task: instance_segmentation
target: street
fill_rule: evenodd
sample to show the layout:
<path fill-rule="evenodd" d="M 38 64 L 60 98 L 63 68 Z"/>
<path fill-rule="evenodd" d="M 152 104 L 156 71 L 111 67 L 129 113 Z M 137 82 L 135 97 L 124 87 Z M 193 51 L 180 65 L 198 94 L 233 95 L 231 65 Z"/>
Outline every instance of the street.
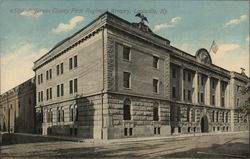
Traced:
<path fill-rule="evenodd" d="M 127 141 L 121 140 L 110 140 L 107 142 L 84 142 L 68 141 L 64 139 L 52 138 L 38 136 L 15 134 L 4 134 L 0 157 L 1 159 L 24 158 L 22 159 L 33 158 L 31 159 L 40 158 L 58 158 L 62 159 L 75 158 L 79 159 L 84 158 L 133 158 L 137 159 L 144 158 L 159 158 L 157 159 L 166 158 L 249 158 L 250 153 L 249 150 L 249 135 L 247 131 L 243 133 L 228 133 L 212 135 L 194 136 L 183 137 L 181 136 L 173 138 L 155 138 L 151 137 L 150 140 L 131 140 Z"/>

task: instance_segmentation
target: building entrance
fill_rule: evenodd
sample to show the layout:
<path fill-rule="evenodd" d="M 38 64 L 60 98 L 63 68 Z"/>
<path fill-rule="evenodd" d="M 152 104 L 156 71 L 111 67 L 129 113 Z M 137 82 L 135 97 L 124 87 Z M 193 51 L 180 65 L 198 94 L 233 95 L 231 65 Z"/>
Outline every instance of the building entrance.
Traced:
<path fill-rule="evenodd" d="M 208 132 L 208 120 L 207 116 L 203 116 L 201 119 L 201 132 L 204 133 Z"/>

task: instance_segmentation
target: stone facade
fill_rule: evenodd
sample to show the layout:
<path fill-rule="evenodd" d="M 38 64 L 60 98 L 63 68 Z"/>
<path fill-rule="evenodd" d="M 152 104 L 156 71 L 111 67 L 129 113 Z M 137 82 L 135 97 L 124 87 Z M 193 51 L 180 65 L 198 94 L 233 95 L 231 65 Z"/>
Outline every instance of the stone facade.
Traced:
<path fill-rule="evenodd" d="M 0 128 L 2 131 L 15 132 L 19 132 L 34 133 L 35 131 L 35 109 L 34 109 L 36 104 L 35 97 L 35 85 L 34 78 L 32 78 L 25 82 L 10 90 L 6 92 L 0 96 Z"/>
<path fill-rule="evenodd" d="M 36 107 L 37 125 L 37 132 L 45 134 L 76 136 L 85 138 L 108 139 L 130 137 L 151 136 L 155 135 L 164 136 L 187 133 L 215 132 L 241 130 L 248 130 L 248 119 L 243 122 L 239 129 L 235 119 L 237 99 L 239 105 L 246 100 L 235 89 L 248 85 L 249 78 L 243 74 L 228 71 L 213 64 L 207 49 L 199 49 L 194 57 L 170 45 L 170 41 L 155 34 L 144 23 L 130 23 L 108 12 L 103 14 L 80 31 L 61 42 L 45 55 L 36 61 L 33 69 L 37 75 L 36 88 L 37 103 Z"/>

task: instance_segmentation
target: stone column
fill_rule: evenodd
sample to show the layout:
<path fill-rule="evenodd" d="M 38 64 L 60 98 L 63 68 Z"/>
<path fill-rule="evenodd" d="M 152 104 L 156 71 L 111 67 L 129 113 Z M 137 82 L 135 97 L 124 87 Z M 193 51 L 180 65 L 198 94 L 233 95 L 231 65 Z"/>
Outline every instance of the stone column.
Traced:
<path fill-rule="evenodd" d="M 216 90 L 216 106 L 219 106 L 220 108 L 221 104 L 221 80 L 219 79 L 217 83 Z"/>
<path fill-rule="evenodd" d="M 184 71 L 183 67 L 180 67 L 180 72 L 179 81 L 180 89 L 179 87 L 180 93 L 179 92 L 180 97 L 180 101 L 184 101 L 184 93 L 183 92 L 184 88 L 184 84 L 183 77 Z"/>
<path fill-rule="evenodd" d="M 206 105 L 210 105 L 210 95 L 211 97 L 210 92 L 210 88 L 211 90 L 210 83 L 210 78 L 212 77 L 208 76 L 207 79 L 205 87 L 205 103 Z"/>
<path fill-rule="evenodd" d="M 229 93 L 230 95 L 229 83 L 227 83 L 225 93 L 225 108 L 230 108 L 230 100 Z"/>
<path fill-rule="evenodd" d="M 196 70 L 193 80 L 193 87 L 192 85 L 193 90 L 192 99 L 192 103 L 196 103 L 197 105 L 198 101 L 198 73 Z"/>

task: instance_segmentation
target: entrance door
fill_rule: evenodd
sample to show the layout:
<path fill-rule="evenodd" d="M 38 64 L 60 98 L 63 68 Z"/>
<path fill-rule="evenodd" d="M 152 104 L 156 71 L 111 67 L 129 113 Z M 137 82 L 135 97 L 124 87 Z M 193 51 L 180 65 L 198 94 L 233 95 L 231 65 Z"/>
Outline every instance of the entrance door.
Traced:
<path fill-rule="evenodd" d="M 207 116 L 203 116 L 201 120 L 201 132 L 203 133 L 208 132 L 208 120 Z"/>

